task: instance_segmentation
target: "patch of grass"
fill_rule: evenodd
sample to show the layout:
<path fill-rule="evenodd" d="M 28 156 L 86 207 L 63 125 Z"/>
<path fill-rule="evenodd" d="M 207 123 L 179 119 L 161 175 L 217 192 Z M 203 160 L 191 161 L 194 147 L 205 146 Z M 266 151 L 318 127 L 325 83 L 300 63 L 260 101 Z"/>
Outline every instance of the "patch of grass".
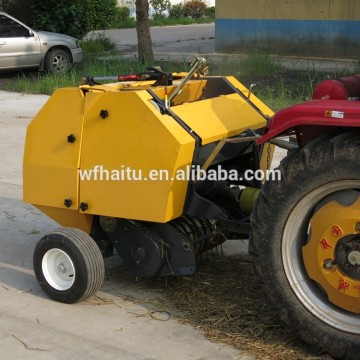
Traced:
<path fill-rule="evenodd" d="M 231 57 L 226 58 L 220 62 L 209 62 L 210 75 L 233 75 L 247 87 L 255 83 L 254 94 L 275 111 L 310 99 L 314 88 L 317 83 L 325 79 L 338 77 L 356 73 L 359 69 L 350 69 L 326 72 L 305 63 L 301 70 L 297 70 L 286 68 L 273 58 L 259 53 L 255 53 L 235 59 Z M 5 88 L 11 91 L 41 93 L 50 94 L 58 87 L 77 86 L 82 82 L 82 78 L 86 76 L 108 76 L 140 72 L 144 70 L 144 66 L 134 61 L 124 60 L 118 55 L 102 53 L 114 49 L 107 39 L 101 35 L 94 39 L 85 43 L 88 47 L 85 51 L 86 55 L 82 64 L 66 74 L 55 76 L 49 74 L 27 73 L 21 74 L 11 81 L 5 82 Z M 188 64 L 184 61 L 174 62 L 163 62 L 157 62 L 165 72 L 177 72 L 189 70 Z"/>
<path fill-rule="evenodd" d="M 43 73 L 22 73 L 18 75 L 11 81 L 7 81 L 5 85 L 6 90 L 20 92 L 51 94 L 59 87 L 76 86 L 82 83 L 82 78 L 88 76 L 116 76 L 123 73 L 127 74 L 131 72 L 139 72 L 143 70 L 143 66 L 134 61 L 125 61 L 116 56 L 98 58 L 98 57 L 88 55 L 84 57 L 83 64 L 65 74 L 54 75 Z"/>
<path fill-rule="evenodd" d="M 267 55 L 260 53 L 256 52 L 246 56 L 239 61 L 240 74 L 243 74 L 249 77 L 261 77 L 276 73 L 284 68 L 281 65 Z"/>
<path fill-rule="evenodd" d="M 254 88 L 254 94 L 264 102 L 268 107 L 274 111 L 277 111 L 283 108 L 285 108 L 295 104 L 301 102 L 300 98 L 292 96 L 290 89 L 286 88 L 286 87 L 282 78 L 277 86 L 266 85 L 258 87 L 258 89 Z"/>
<path fill-rule="evenodd" d="M 51 74 L 33 73 L 24 74 L 26 73 L 19 74 L 13 81 L 6 82 L 6 89 L 10 91 L 24 92 L 28 93 L 51 94 L 58 88 L 63 87 L 73 86 L 73 84 L 78 82 L 78 75 L 75 69 L 68 72 L 68 73 L 55 76 Z"/>
<path fill-rule="evenodd" d="M 136 26 L 136 21 L 133 17 L 129 17 L 119 22 L 112 24 L 111 28 L 118 29 L 135 28 Z"/>
<path fill-rule="evenodd" d="M 45 73 L 31 72 L 25 72 L 17 74 L 9 81 L 5 81 L 4 89 L 10 91 L 30 93 L 52 94 L 58 87 L 78 86 L 83 82 L 83 78 L 87 76 L 117 76 L 121 74 L 137 73 L 143 71 L 145 66 L 134 60 L 123 60 L 120 55 L 108 54 L 104 54 L 96 55 L 87 53 L 84 57 L 83 63 L 65 74 L 54 75 Z M 181 62 L 172 62 L 162 61 L 157 63 L 161 66 L 163 71 L 170 72 L 178 72 L 185 71 L 190 68 L 185 61 Z"/>
<path fill-rule="evenodd" d="M 230 56 L 219 63 L 210 66 L 210 71 L 212 75 L 233 75 L 246 86 L 248 87 L 252 84 L 257 84 L 254 88 L 254 94 L 275 111 L 311 99 L 312 93 L 316 85 L 322 80 L 350 75 L 358 72 L 360 68 L 354 68 L 350 67 L 336 71 L 322 71 L 320 65 L 315 67 L 312 63 L 304 61 L 296 64 L 296 68 L 285 67 L 275 58 L 259 53 L 252 53 L 254 54 L 245 55 L 241 58 L 234 58 Z"/>
<path fill-rule="evenodd" d="M 112 51 L 115 49 L 115 44 L 111 42 L 112 41 L 108 38 L 104 36 L 106 35 L 100 33 L 96 34 L 94 33 L 91 38 L 89 38 L 85 39 L 80 42 L 80 45 L 85 55 L 94 54 L 99 54 L 107 52 Z"/>
<path fill-rule="evenodd" d="M 90 57 L 86 58 L 84 62 L 82 67 L 78 69 L 78 73 L 81 79 L 84 76 L 109 76 L 123 74 L 127 74 L 131 72 L 136 73 L 142 71 L 144 67 L 136 61 L 124 60 L 119 56 L 112 56 L 110 57 L 104 56 L 102 57 Z"/>
<path fill-rule="evenodd" d="M 214 66 L 210 66 L 211 75 L 233 75 L 246 86 L 248 87 L 252 84 L 255 84 L 253 92 L 257 96 L 273 110 L 277 110 L 291 105 L 299 101 L 299 94 L 294 95 L 291 89 L 286 87 L 286 76 L 287 70 L 278 62 L 269 56 L 259 53 L 252 53 L 254 54 L 244 55 L 241 59 L 229 57 Z"/>
<path fill-rule="evenodd" d="M 220 62 L 212 64 L 210 70 L 212 74 L 221 75 L 235 75 L 239 77 L 246 78 L 253 78 L 266 77 L 278 72 L 284 69 L 282 65 L 271 57 L 265 54 L 256 52 L 246 55 L 234 57 L 226 57 Z"/>

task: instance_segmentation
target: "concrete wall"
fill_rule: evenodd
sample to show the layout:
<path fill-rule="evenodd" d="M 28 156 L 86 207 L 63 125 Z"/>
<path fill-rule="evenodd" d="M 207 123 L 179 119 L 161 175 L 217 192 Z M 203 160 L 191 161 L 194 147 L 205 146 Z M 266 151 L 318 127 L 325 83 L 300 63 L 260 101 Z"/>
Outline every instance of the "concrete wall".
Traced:
<path fill-rule="evenodd" d="M 360 0 L 354 0 L 223 0 L 216 0 L 216 15 L 215 46 L 217 52 L 234 53 L 239 53 L 257 50 L 271 54 L 332 58 L 360 58 Z"/>

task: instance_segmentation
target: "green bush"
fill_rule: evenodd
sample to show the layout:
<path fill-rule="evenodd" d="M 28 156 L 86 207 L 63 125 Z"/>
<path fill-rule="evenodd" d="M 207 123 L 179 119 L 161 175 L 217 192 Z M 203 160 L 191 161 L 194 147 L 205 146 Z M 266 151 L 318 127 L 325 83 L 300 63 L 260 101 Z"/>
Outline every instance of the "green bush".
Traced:
<path fill-rule="evenodd" d="M 31 7 L 34 15 L 34 27 L 37 29 L 67 34 L 76 37 L 82 37 L 86 32 L 87 27 L 83 20 L 82 12 L 83 8 L 81 4 L 81 0 L 70 0 L 65 3 L 54 0 L 49 0 L 45 2 L 41 0 L 34 0 Z"/>
<path fill-rule="evenodd" d="M 210 6 L 212 7 L 207 7 L 206 12 L 205 10 L 205 15 L 209 18 L 215 19 L 215 6 Z"/>
<path fill-rule="evenodd" d="M 83 0 L 84 12 L 84 16 L 89 16 L 89 24 L 90 30 L 94 30 L 105 29 L 109 28 L 111 24 L 115 21 L 117 13 L 117 0 Z"/>
<path fill-rule="evenodd" d="M 180 3 L 178 4 L 172 5 L 169 10 L 169 17 L 172 18 L 181 18 L 185 17 L 185 12 L 184 5 Z"/>
<path fill-rule="evenodd" d="M 0 10 L 1 10 L 13 16 L 23 22 L 27 25 L 29 26 L 33 26 L 33 16 L 30 4 L 31 5 L 32 1 L 30 0 L 0 0 Z"/>
<path fill-rule="evenodd" d="M 117 7 L 116 10 L 115 21 L 120 23 L 125 22 L 127 21 L 130 16 L 130 9 L 127 7 Z"/>
<path fill-rule="evenodd" d="M 134 27 L 137 25 L 136 24 L 135 20 L 131 17 L 130 16 L 130 9 L 127 7 L 117 7 L 114 21 L 111 25 L 110 23 L 111 28 L 125 28 Z"/>
<path fill-rule="evenodd" d="M 190 16 L 191 18 L 196 19 L 203 17 L 205 15 L 207 7 L 206 3 L 202 0 L 193 0 L 188 2 L 184 5 L 185 13 L 186 16 Z"/>
<path fill-rule="evenodd" d="M 39 29 L 67 34 L 77 38 L 81 38 L 89 32 L 89 31 L 108 28 L 113 23 L 116 16 L 116 8 L 117 0 L 71 0 L 63 1 L 47 0 L 46 2 L 42 0 L 32 0 L 31 7 L 34 19 L 34 28 Z"/>

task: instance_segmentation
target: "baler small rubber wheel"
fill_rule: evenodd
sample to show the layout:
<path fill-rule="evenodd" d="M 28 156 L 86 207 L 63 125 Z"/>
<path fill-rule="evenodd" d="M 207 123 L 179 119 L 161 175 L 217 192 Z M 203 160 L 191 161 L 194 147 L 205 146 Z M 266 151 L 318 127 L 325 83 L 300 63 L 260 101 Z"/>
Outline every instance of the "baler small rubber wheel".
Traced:
<path fill-rule="evenodd" d="M 74 228 L 60 228 L 45 236 L 38 242 L 35 248 L 33 256 L 33 264 L 36 277 L 41 287 L 49 297 L 57 301 L 65 303 L 73 303 L 85 300 L 94 294 L 101 286 L 103 282 L 105 270 L 103 258 L 100 250 L 95 242 L 88 234 L 81 230 Z"/>
<path fill-rule="evenodd" d="M 332 357 L 351 360 L 360 359 L 360 278 L 358 274 L 360 270 L 360 141 L 360 132 L 352 131 L 315 139 L 299 150 L 286 157 L 280 164 L 281 180 L 265 182 L 251 217 L 252 227 L 249 250 L 253 258 L 255 271 L 264 289 L 272 309 L 277 310 L 282 320 L 305 341 L 315 347 L 317 351 L 329 353 Z"/>

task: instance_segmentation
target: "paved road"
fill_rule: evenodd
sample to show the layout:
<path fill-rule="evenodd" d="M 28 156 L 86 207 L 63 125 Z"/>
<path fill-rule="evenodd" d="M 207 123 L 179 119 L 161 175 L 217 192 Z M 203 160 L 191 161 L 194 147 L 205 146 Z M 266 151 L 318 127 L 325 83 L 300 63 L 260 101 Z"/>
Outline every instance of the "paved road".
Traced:
<path fill-rule="evenodd" d="M 215 24 L 197 24 L 195 25 L 159 27 L 151 27 L 151 33 L 153 50 L 156 55 L 157 59 L 172 57 L 176 57 L 180 60 L 188 54 L 213 54 L 215 51 Z M 117 29 L 115 30 L 107 30 L 103 33 L 108 37 L 116 44 L 116 48 L 124 54 L 135 56 L 137 51 L 137 40 L 136 29 Z M 104 32 L 95 32 L 99 34 Z"/>
<path fill-rule="evenodd" d="M 146 292 L 136 287 L 133 282 L 123 281 L 117 271 L 121 268 L 120 257 L 115 257 L 106 263 L 107 271 L 106 281 L 99 292 L 87 301 L 76 305 L 67 305 L 55 302 L 46 297 L 36 281 L 32 266 L 32 253 L 38 239 L 59 226 L 30 205 L 22 203 L 22 158 L 26 126 L 48 98 L 47 96 L 16 94 L 0 91 L 0 152 L 1 156 L 0 179 L 0 346 L 1 350 L 0 359 L 47 359 L 77 359 L 166 360 L 219 360 L 252 359 L 233 348 L 208 341 L 200 331 L 171 319 L 167 321 L 159 321 L 149 315 L 149 299 L 153 310 L 162 310 L 161 300 L 158 293 Z"/>
<path fill-rule="evenodd" d="M 208 60 L 215 61 L 232 60 L 238 62 L 243 55 L 239 54 L 223 54 L 215 53 L 215 23 L 210 24 L 200 24 L 180 26 L 155 27 L 151 28 L 151 34 L 154 54 L 156 60 L 169 60 L 186 61 L 190 60 L 196 55 L 204 55 Z M 342 60 L 298 58 L 290 57 L 278 57 L 274 56 L 274 60 L 279 62 L 286 67 L 292 69 L 334 71 L 355 66 L 357 63 L 353 61 Z M 137 40 L 136 29 L 115 29 L 92 33 L 91 37 L 99 33 L 103 33 L 108 37 L 116 44 L 116 48 L 122 53 L 125 58 L 137 58 Z"/>

